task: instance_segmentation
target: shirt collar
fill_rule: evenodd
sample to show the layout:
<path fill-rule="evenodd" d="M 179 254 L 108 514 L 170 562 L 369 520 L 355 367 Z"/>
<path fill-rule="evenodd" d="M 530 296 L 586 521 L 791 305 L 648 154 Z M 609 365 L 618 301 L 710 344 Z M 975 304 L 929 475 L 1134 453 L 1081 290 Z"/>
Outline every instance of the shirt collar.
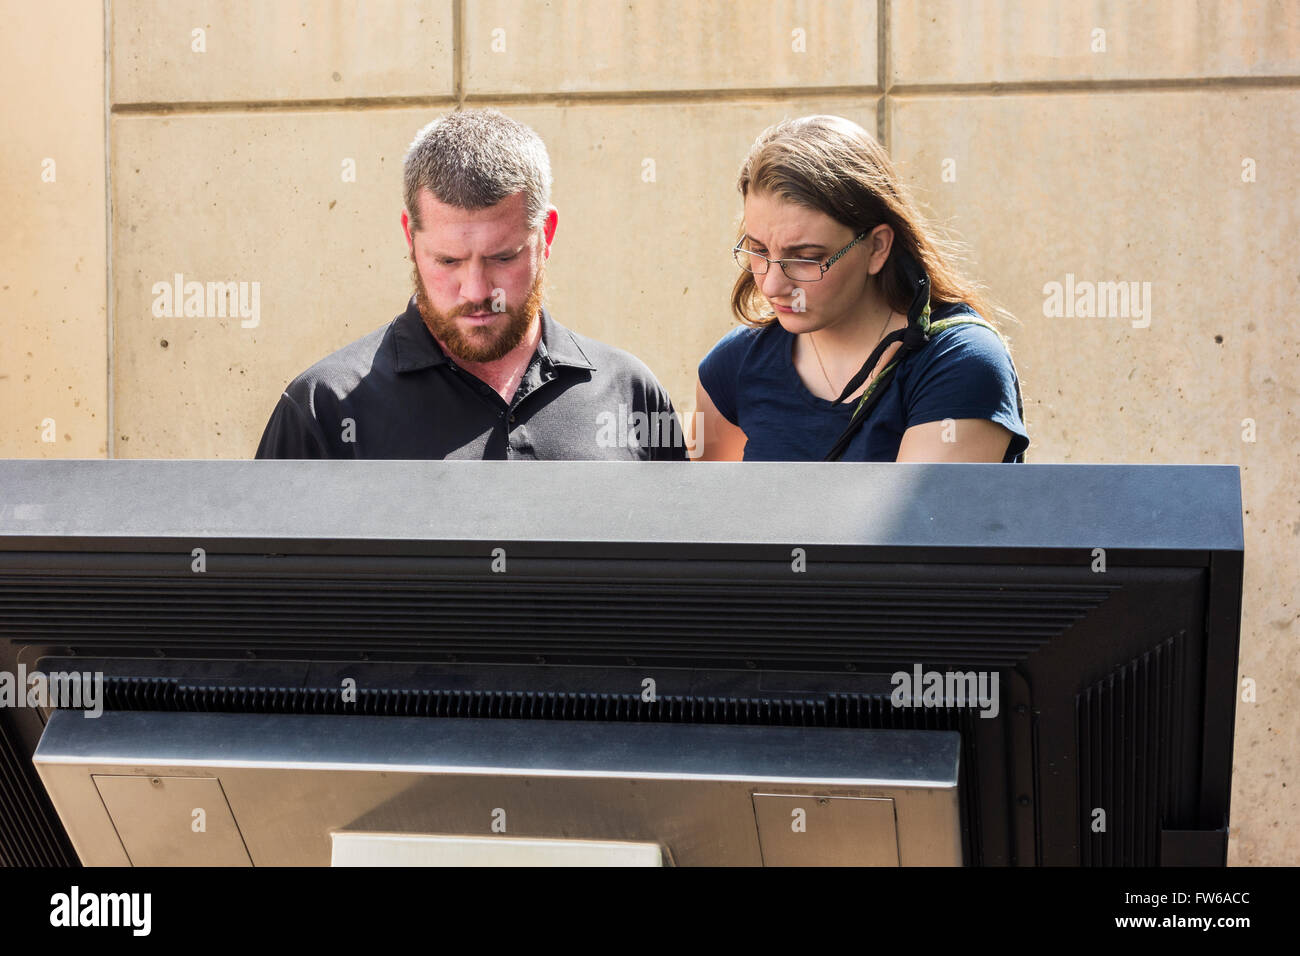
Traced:
<path fill-rule="evenodd" d="M 412 295 L 405 312 L 394 320 L 393 333 L 397 372 L 407 372 L 447 364 L 448 359 L 426 326 Z M 555 365 L 561 365 L 592 370 L 596 368 L 579 346 L 572 332 L 553 319 L 544 306 L 541 311 L 542 334 L 538 350 L 543 360 Z"/>

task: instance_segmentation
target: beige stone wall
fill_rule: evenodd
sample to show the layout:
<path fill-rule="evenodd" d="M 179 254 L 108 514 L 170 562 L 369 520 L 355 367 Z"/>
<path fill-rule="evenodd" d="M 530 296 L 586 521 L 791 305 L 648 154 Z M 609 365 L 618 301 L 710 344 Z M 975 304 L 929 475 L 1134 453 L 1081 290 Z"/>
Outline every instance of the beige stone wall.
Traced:
<path fill-rule="evenodd" d="M 102 6 L 82 0 L 52 0 L 38 4 L 5 3 L 0 37 L 0 187 L 6 200 L 0 238 L 0 456 L 29 458 L 94 458 L 109 455 L 108 337 L 106 240 L 104 27 Z"/>
<path fill-rule="evenodd" d="M 970 243 L 972 269 L 1017 319 L 1005 325 L 1025 390 L 1032 462 L 1240 463 L 1248 544 L 1240 673 L 1258 681 L 1258 702 L 1238 704 L 1231 862 L 1300 863 L 1300 711 L 1290 699 L 1300 686 L 1300 445 L 1300 332 L 1289 308 L 1300 287 L 1292 250 L 1300 236 L 1300 7 L 1291 0 L 1170 0 L 1166 3 L 1032 0 L 767 0 L 763 1 L 463 0 L 116 0 L 11 4 L 0 43 L 7 135 L 0 162 L 13 201 L 1 240 L 0 454 L 11 456 L 249 458 L 282 385 L 324 354 L 383 324 L 404 307 L 410 275 L 399 227 L 401 156 L 418 126 L 456 105 L 495 104 L 537 128 L 551 149 L 560 222 L 551 264 L 551 305 L 562 323 L 640 355 L 688 412 L 698 359 L 729 328 L 730 246 L 740 209 L 733 176 L 750 141 L 770 121 L 814 111 L 841 113 L 878 132 L 929 209 Z M 258 319 L 155 317 L 153 283 L 183 278 L 258 283 Z M 1150 314 L 1048 316 L 1044 285 L 1072 281 L 1150 283 Z M 55 182 L 41 181 L 45 158 L 57 161 Z"/>

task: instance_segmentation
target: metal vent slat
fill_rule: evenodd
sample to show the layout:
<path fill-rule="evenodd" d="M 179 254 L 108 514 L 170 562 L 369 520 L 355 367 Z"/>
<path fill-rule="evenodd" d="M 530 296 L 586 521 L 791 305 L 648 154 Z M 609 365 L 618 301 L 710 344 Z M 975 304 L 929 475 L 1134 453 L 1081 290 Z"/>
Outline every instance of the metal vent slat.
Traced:
<path fill-rule="evenodd" d="M 763 580 L 682 581 L 677 579 L 548 577 L 513 574 L 507 583 L 477 576 L 386 579 L 375 577 L 260 575 L 250 568 L 197 582 L 189 571 L 143 578 L 49 570 L 0 575 L 0 635 L 18 644 L 57 645 L 78 653 L 215 654 L 282 653 L 306 656 L 362 650 L 371 654 L 419 654 L 487 661 L 549 659 L 573 663 L 680 659 L 693 662 L 769 661 L 837 669 L 871 661 L 943 659 L 1002 667 L 1020 662 L 1106 599 L 1112 588 L 1100 585 L 1007 587 L 959 582 L 900 587 L 875 582 L 850 591 L 801 582 L 797 585 Z"/>
<path fill-rule="evenodd" d="M 52 806 L 29 764 L 19 760 L 18 753 L 9 736 L 10 730 L 0 722 L 0 866 L 55 867 L 78 866 L 79 862 L 58 821 Z"/>
<path fill-rule="evenodd" d="M 1079 758 L 1080 866 L 1154 866 L 1158 863 L 1159 831 L 1182 818 L 1182 808 L 1174 803 L 1170 781 L 1179 770 L 1182 728 L 1174 718 L 1179 708 L 1177 672 L 1182 651 L 1179 638 L 1171 638 L 1087 687 L 1075 698 L 1076 752 Z M 1094 809 L 1105 809 L 1106 830 L 1099 833 L 1092 829 Z"/>

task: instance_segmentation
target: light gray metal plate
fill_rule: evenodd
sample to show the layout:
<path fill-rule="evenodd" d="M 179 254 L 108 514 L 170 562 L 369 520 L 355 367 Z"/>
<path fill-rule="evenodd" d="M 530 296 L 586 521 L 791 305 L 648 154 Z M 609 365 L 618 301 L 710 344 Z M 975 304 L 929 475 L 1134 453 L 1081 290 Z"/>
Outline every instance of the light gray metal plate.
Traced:
<path fill-rule="evenodd" d="M 335 832 L 492 836 L 655 843 L 663 848 L 665 862 L 677 865 L 762 865 L 763 859 L 753 794 L 805 794 L 830 798 L 869 797 L 893 801 L 897 823 L 896 854 L 901 865 L 961 864 L 957 782 L 960 738 L 955 732 L 546 721 L 203 713 L 109 712 L 92 721 L 62 710 L 53 714 L 33 760 L 82 860 L 89 865 L 125 865 L 130 862 L 92 778 L 98 776 L 217 778 L 253 865 L 329 865 Z M 841 842 L 890 841 L 870 815 L 832 815 Z M 780 851 L 782 862 L 822 863 L 815 840 Z"/>

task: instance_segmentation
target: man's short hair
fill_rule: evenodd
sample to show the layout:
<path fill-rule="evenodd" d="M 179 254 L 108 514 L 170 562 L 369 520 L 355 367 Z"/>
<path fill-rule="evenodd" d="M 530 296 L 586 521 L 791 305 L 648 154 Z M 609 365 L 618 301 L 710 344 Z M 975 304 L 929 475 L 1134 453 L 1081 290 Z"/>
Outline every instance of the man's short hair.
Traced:
<path fill-rule="evenodd" d="M 441 203 L 471 210 L 485 209 L 522 190 L 525 194 L 526 217 L 531 230 L 543 226 L 549 206 L 552 181 L 548 152 L 534 130 L 494 109 L 466 109 L 436 119 L 420 130 L 404 158 L 404 200 L 413 231 L 420 228 L 418 198 L 421 189 L 428 188 Z"/>

